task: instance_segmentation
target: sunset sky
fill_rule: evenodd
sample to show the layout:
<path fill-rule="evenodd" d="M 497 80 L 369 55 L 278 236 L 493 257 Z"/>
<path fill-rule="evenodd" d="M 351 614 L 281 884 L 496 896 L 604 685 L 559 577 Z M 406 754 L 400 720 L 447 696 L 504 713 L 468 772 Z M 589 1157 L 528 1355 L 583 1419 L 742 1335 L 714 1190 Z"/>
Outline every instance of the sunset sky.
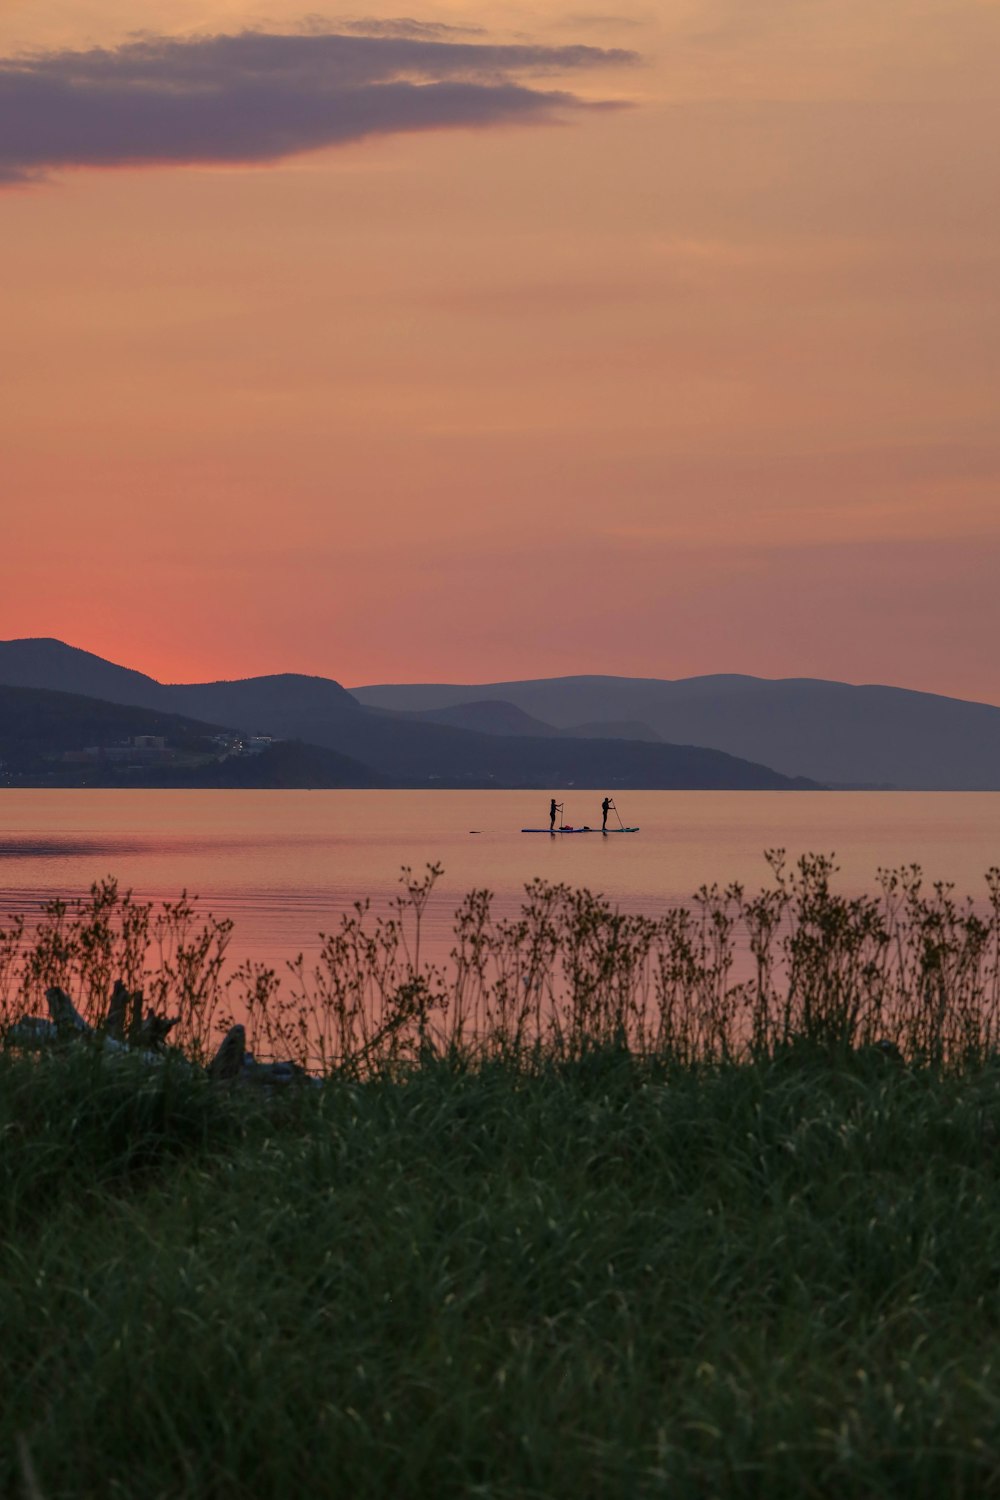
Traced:
<path fill-rule="evenodd" d="M 884 682 L 1000 702 L 1000 0 L 663 0 L 626 7 L 406 2 L 330 12 L 273 0 L 260 10 L 229 0 L 6 0 L 0 11 L 0 453 L 4 530 L 0 552 L 0 637 L 52 635 L 171 681 L 299 669 L 345 682 L 470 680 L 594 672 L 671 677 L 718 671 Z"/>

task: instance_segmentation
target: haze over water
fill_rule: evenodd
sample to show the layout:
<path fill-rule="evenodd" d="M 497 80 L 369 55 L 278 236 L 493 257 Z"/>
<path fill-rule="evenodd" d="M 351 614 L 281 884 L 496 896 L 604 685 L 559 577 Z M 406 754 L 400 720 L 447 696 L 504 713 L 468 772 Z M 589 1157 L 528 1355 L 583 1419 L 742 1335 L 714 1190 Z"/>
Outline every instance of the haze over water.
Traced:
<path fill-rule="evenodd" d="M 616 797 L 626 822 L 640 825 L 640 833 L 624 837 L 525 835 L 520 829 L 546 825 L 548 796 L 540 791 L 110 791 L 106 790 L 5 790 L 0 831 L 0 914 L 34 911 L 45 898 L 83 894 L 92 882 L 110 874 L 145 899 L 175 900 L 183 890 L 198 895 L 205 910 L 236 922 L 230 954 L 280 966 L 301 951 L 310 956 L 355 901 L 371 897 L 374 910 L 385 910 L 399 889 L 400 867 L 408 864 L 418 876 L 432 861 L 445 867 L 426 915 L 426 956 L 443 960 L 450 949 L 452 914 L 469 888 L 485 886 L 495 893 L 494 914 L 515 916 L 527 882 L 536 876 L 602 892 L 625 909 L 653 915 L 688 901 L 702 883 L 739 881 L 753 891 L 769 880 L 763 849 L 784 846 L 791 861 L 806 851 L 836 854 L 839 888 L 850 893 L 875 888 L 877 868 L 919 862 L 928 880 L 952 880 L 959 896 L 985 897 L 984 872 L 1000 862 L 1000 794 L 629 792 Z M 600 792 L 570 791 L 562 794 L 569 824 L 600 823 Z"/>

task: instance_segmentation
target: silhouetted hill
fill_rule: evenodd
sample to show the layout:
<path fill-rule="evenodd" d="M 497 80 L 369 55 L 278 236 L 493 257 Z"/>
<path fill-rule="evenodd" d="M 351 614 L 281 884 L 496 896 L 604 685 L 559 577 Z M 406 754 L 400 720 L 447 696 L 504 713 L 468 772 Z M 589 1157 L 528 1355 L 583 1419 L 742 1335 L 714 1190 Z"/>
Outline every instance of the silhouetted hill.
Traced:
<path fill-rule="evenodd" d="M 62 691 L 124 704 L 131 704 L 234 726 L 248 733 L 292 734 L 289 724 L 305 713 L 332 717 L 360 712 L 358 702 L 334 680 L 297 674 L 277 674 L 248 679 L 197 684 L 162 684 L 150 677 L 52 639 L 29 639 L 0 642 L 0 682 L 14 686 Z"/>
<path fill-rule="evenodd" d="M 717 675 L 676 681 L 611 677 L 573 677 L 475 685 L 419 684 L 369 686 L 352 690 L 361 703 L 389 708 L 424 711 L 484 698 L 503 699 L 565 731 L 587 720 L 632 719 L 643 721 L 665 740 L 696 743 L 773 766 L 786 773 L 804 773 L 830 784 L 885 785 L 916 789 L 1000 789 L 1000 707 L 880 685 L 855 685 L 811 679 L 770 680 L 738 675 Z"/>
<path fill-rule="evenodd" d="M 0 686 L 0 778 L 5 784 L 173 787 L 366 787 L 384 785 L 384 780 L 359 762 L 333 750 L 286 740 L 253 754 L 239 753 L 237 732 L 181 716 L 61 692 Z M 134 742 L 146 736 L 165 742 L 162 748 L 136 748 Z"/>
<path fill-rule="evenodd" d="M 355 760 L 331 750 L 291 740 L 278 742 L 259 754 L 228 758 L 214 766 L 195 771 L 179 770 L 168 779 L 156 780 L 155 785 L 195 786 L 210 788 L 277 789 L 320 789 L 374 787 L 386 785 L 386 781 Z M 134 780 L 130 784 L 152 784 Z"/>
<path fill-rule="evenodd" d="M 0 643 L 0 682 L 10 686 L 58 691 L 120 704 L 128 704 L 170 711 L 163 698 L 161 685 L 143 674 L 111 663 L 95 655 L 50 638 L 27 638 Z"/>
<path fill-rule="evenodd" d="M 252 733 L 257 731 L 292 737 L 303 718 L 321 718 L 330 721 L 363 716 L 365 710 L 334 680 L 296 674 L 281 674 L 234 681 L 221 681 L 203 684 L 167 685 L 162 690 L 178 711 L 220 719 Z"/>
<path fill-rule="evenodd" d="M 427 721 L 419 717 L 362 707 L 337 682 L 292 674 L 209 684 L 165 685 L 81 652 L 79 666 L 83 680 L 101 680 L 105 697 L 133 703 L 137 695 L 161 710 L 207 717 L 245 733 L 264 733 L 334 750 L 355 760 L 378 776 L 400 785 L 565 787 L 569 786 L 675 788 L 782 788 L 809 783 L 774 773 L 769 767 L 688 744 L 648 744 L 614 740 L 490 734 Z M 56 642 L 16 641 L 0 644 L 0 682 L 31 676 L 33 686 L 44 688 L 50 669 L 64 684 L 72 679 L 73 649 Z"/>
<path fill-rule="evenodd" d="M 575 725 L 569 728 L 558 728 L 526 713 L 514 704 L 500 700 L 484 699 L 478 701 L 425 710 L 406 711 L 407 717 L 471 730 L 482 733 L 539 737 L 562 737 L 596 739 L 620 739 L 660 743 L 663 739 L 650 726 L 637 721 L 603 722 Z"/>
<path fill-rule="evenodd" d="M 802 778 L 786 778 L 763 766 L 702 747 L 568 738 L 483 735 L 426 722 L 362 716 L 330 726 L 320 722 L 304 722 L 301 737 L 312 743 L 328 743 L 366 762 L 382 774 L 405 781 L 450 786 L 565 787 L 570 786 L 665 789 L 774 789 L 816 786 Z"/>
<path fill-rule="evenodd" d="M 639 740 L 655 743 L 662 743 L 662 738 L 651 726 L 640 721 L 603 721 L 591 723 L 578 724 L 556 731 L 568 737 Z"/>
<path fill-rule="evenodd" d="M 489 734 L 516 735 L 546 738 L 558 735 L 559 731 L 526 713 L 511 703 L 494 700 L 484 700 L 474 703 L 463 703 L 439 709 L 421 711 L 411 716 L 416 719 Z"/>
<path fill-rule="evenodd" d="M 89 746 L 106 748 L 137 736 L 164 737 L 172 748 L 191 754 L 215 753 L 212 736 L 221 732 L 219 727 L 183 717 L 62 692 L 0 686 L 0 758 L 7 767 L 32 765 L 43 756 L 83 750 Z"/>

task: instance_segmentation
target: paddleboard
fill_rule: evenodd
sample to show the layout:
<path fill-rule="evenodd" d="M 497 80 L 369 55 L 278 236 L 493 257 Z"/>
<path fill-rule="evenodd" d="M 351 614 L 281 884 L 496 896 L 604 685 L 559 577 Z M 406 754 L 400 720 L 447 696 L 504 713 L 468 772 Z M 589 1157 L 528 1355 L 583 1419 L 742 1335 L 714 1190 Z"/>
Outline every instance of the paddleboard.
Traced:
<path fill-rule="evenodd" d="M 609 828 L 605 830 L 586 826 L 581 828 L 563 827 L 552 829 L 522 828 L 521 833 L 564 834 L 573 834 L 592 833 L 599 834 L 603 832 L 607 834 L 632 833 L 640 831 L 638 827 Z"/>

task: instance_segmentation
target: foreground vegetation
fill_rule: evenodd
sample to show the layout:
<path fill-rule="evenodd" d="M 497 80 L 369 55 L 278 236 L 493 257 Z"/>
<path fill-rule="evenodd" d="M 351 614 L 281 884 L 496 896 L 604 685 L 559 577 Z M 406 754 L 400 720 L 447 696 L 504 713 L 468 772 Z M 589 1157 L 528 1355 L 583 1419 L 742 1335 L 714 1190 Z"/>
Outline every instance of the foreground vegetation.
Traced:
<path fill-rule="evenodd" d="M 0 1492 L 46 1496 L 520 1496 L 979 1496 L 1000 1491 L 998 1076 L 991 1070 L 958 1081 L 864 1056 L 836 1067 L 814 1055 L 702 1074 L 652 1066 L 606 1050 L 526 1076 L 499 1062 L 470 1071 L 430 1061 L 406 1079 L 331 1084 L 262 1105 L 194 1078 L 135 1072 L 77 1047 L 42 1068 L 8 1054 L 0 1060 L 3 1233 L 0 1260 L 4 1384 L 0 1421 Z"/>
<path fill-rule="evenodd" d="M 691 965 L 658 990 L 665 929 L 649 930 L 614 913 L 590 895 L 534 887 L 527 905 L 549 896 L 545 929 L 529 914 L 518 942 L 483 923 L 491 948 L 459 939 L 449 975 L 422 964 L 417 923 L 431 886 L 412 881 L 397 928 L 378 926 L 365 949 L 363 908 L 334 937 L 318 973 L 329 985 L 286 1001 L 268 971 L 243 970 L 241 997 L 257 1036 L 326 1056 L 323 1086 L 262 1092 L 217 1084 L 191 1065 L 236 1003 L 224 978 L 225 924 L 200 923 L 186 902 L 155 915 L 104 886 L 87 910 L 51 910 L 35 933 L 9 934 L 0 981 L 11 1027 L 47 983 L 64 983 L 95 1020 L 113 976 L 182 1013 L 181 1044 L 156 1066 L 85 1040 L 0 1050 L 0 1493 L 55 1500 L 87 1496 L 574 1496 L 979 1496 L 1000 1493 L 1000 1183 L 1000 1060 L 995 1058 L 996 917 L 953 904 L 949 891 L 904 894 L 893 939 L 881 944 L 872 904 L 840 902 L 817 863 L 786 879 L 763 979 L 755 953 L 745 978 L 735 949 L 723 983 L 718 892 L 690 916 Z M 531 960 L 530 939 L 564 921 L 560 947 L 536 950 L 533 986 L 496 965 Z M 341 995 L 375 1007 L 361 1017 Z"/>
<path fill-rule="evenodd" d="M 232 923 L 202 915 L 186 897 L 156 909 L 107 879 L 82 900 L 48 902 L 35 928 L 19 917 L 0 933 L 0 1028 L 5 1034 L 27 1014 L 42 1011 L 51 985 L 68 991 L 91 1026 L 105 1025 L 112 986 L 118 980 L 150 1010 L 174 1013 L 173 1041 L 189 1059 L 205 1060 L 234 1019 L 245 1025 L 254 1054 L 293 1060 L 314 1073 L 362 1078 L 443 1056 L 512 1062 L 523 1069 L 608 1046 L 688 1066 L 765 1060 L 800 1042 L 837 1051 L 888 1045 L 911 1061 L 955 1069 L 985 1062 L 1000 1048 L 1000 867 L 986 873 L 984 898 L 960 900 L 946 883 L 926 885 L 919 867 L 878 871 L 876 892 L 850 896 L 836 891 L 832 858 L 808 854 L 789 868 L 782 849 L 766 852 L 772 882 L 753 895 L 739 885 L 701 887 L 690 904 L 653 918 L 623 912 L 601 895 L 539 880 L 529 883 L 518 918 L 495 918 L 489 890 L 471 890 L 455 914 L 449 961 L 427 961 L 421 929 L 441 868 L 430 865 L 422 878 L 403 868 L 402 893 L 388 914 L 375 915 L 363 901 L 325 938 L 317 963 L 290 962 L 284 975 L 260 963 L 228 963 Z"/>

